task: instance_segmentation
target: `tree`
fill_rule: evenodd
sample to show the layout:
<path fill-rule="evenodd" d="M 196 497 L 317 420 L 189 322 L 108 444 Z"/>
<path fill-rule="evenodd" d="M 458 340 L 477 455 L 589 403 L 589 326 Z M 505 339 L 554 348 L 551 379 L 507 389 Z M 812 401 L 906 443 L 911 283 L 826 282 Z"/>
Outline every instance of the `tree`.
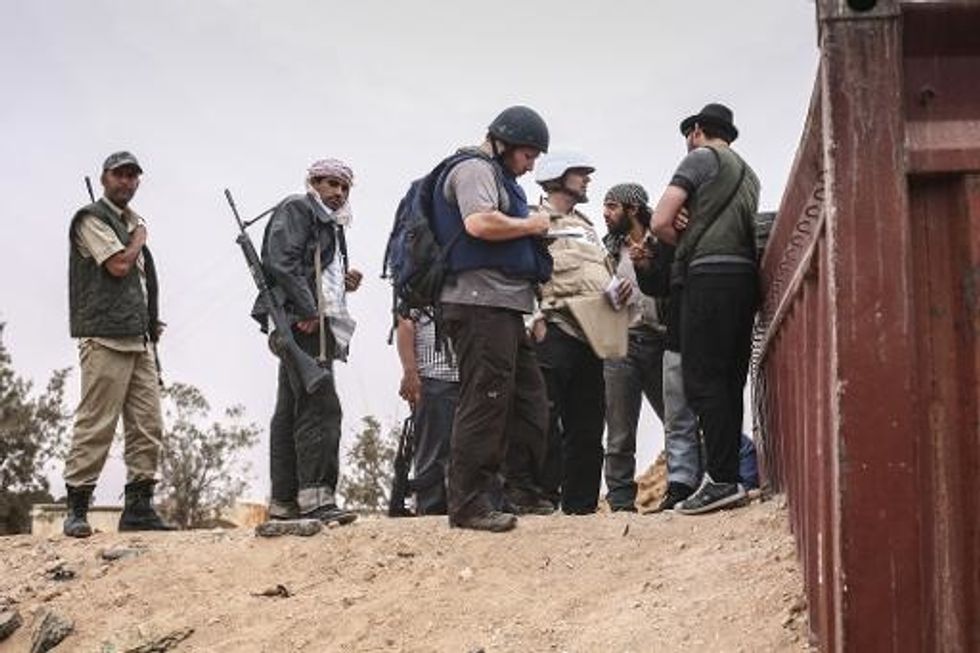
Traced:
<path fill-rule="evenodd" d="M 48 464 L 54 459 L 63 457 L 67 442 L 67 436 L 71 415 L 64 403 L 65 383 L 71 368 L 66 368 L 53 372 L 45 391 L 37 397 L 31 397 L 32 383 L 15 374 L 11 357 L 3 343 L 4 323 L 0 323 L 0 532 L 26 532 L 29 528 L 29 507 L 34 501 L 51 501 L 46 473 Z"/>
<path fill-rule="evenodd" d="M 240 455 L 258 441 L 259 428 L 253 423 L 244 424 L 244 407 L 237 405 L 226 410 L 224 414 L 225 422 L 214 422 L 203 428 L 202 423 L 209 418 L 211 408 L 201 391 L 192 385 L 174 382 L 164 392 L 165 423 L 170 425 L 166 432 L 161 455 L 161 482 L 158 490 L 163 498 L 161 509 L 172 522 L 183 528 L 199 527 L 218 517 L 222 509 L 232 505 L 245 489 L 250 465 L 240 460 Z"/>
<path fill-rule="evenodd" d="M 379 511 L 386 509 L 391 488 L 391 478 L 399 431 L 392 428 L 383 436 L 380 422 L 373 416 L 362 417 L 363 429 L 356 437 L 354 444 L 346 455 L 348 470 L 341 480 L 338 492 L 342 499 L 346 508 L 356 510 Z"/>

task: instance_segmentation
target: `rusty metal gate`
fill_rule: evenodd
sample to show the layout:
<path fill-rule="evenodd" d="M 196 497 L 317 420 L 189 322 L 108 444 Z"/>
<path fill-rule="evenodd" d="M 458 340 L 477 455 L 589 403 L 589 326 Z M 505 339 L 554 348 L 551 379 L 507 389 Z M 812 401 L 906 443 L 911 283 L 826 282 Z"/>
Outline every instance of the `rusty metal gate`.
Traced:
<path fill-rule="evenodd" d="M 753 380 L 756 427 L 770 484 L 788 496 L 793 529 L 803 565 L 813 638 L 827 651 L 980 651 L 980 272 L 980 3 L 959 1 L 817 0 L 821 62 L 802 139 L 762 263 L 764 302 L 757 328 Z"/>

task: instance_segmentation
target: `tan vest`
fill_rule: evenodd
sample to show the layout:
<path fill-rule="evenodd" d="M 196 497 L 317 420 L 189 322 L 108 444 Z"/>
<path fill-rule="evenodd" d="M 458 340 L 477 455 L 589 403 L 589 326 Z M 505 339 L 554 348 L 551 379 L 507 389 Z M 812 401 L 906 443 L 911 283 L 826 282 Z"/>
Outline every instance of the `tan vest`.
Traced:
<path fill-rule="evenodd" d="M 555 324 L 565 332 L 589 344 L 599 358 L 621 358 L 627 354 L 627 331 L 629 310 L 615 311 L 603 294 L 613 276 L 613 262 L 590 222 L 584 215 L 576 211 L 569 214 L 558 214 L 546 203 L 538 209 L 552 213 L 550 230 L 578 229 L 584 233 L 584 237 L 554 239 L 548 247 L 554 262 L 552 278 L 541 286 L 541 310 L 547 320 Z"/>
<path fill-rule="evenodd" d="M 565 307 L 568 299 L 602 294 L 612 279 L 612 263 L 591 222 L 581 213 L 574 210 L 569 214 L 558 214 L 545 202 L 541 207 L 532 209 L 552 212 L 551 230 L 575 228 L 585 231 L 585 238 L 557 238 L 548 245 L 554 262 L 552 275 L 549 281 L 541 285 L 541 308 L 544 313 Z"/>

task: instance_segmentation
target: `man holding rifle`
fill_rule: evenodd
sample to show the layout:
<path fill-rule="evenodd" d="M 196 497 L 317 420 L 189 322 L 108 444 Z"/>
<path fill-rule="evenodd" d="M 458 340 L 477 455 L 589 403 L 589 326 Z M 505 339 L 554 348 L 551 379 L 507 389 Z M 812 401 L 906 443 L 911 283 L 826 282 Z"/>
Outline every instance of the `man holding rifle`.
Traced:
<path fill-rule="evenodd" d="M 152 506 L 153 488 L 163 434 L 158 369 L 153 347 L 164 325 L 158 318 L 158 283 L 152 256 L 146 246 L 147 232 L 144 220 L 128 206 L 140 184 L 141 166 L 131 152 L 115 152 L 104 161 L 102 175 L 103 197 L 76 211 L 70 226 L 69 288 L 70 332 L 80 342 L 81 398 L 76 414 L 71 445 L 64 472 L 68 511 L 63 532 L 70 537 L 88 537 L 93 532 L 86 519 L 91 496 L 106 460 L 120 415 L 124 423 L 127 476 L 124 510 L 119 521 L 119 531 L 173 530 L 162 521 Z"/>
<path fill-rule="evenodd" d="M 281 302 L 297 346 L 329 371 L 334 358 L 345 360 L 355 324 L 346 307 L 345 295 L 358 289 L 363 274 L 348 267 L 344 229 L 353 217 L 347 202 L 354 175 L 349 167 L 337 159 L 324 159 L 311 164 L 306 177 L 306 193 L 288 196 L 275 209 L 265 231 L 262 247 L 262 265 L 274 296 Z M 342 410 L 331 374 L 313 388 L 296 383 L 296 370 L 288 367 L 295 357 L 280 362 L 277 401 L 270 428 L 271 519 L 310 518 L 346 524 L 356 520 L 356 514 L 337 507 L 335 493 L 338 477 Z M 266 331 L 268 327 L 269 307 L 261 294 L 251 312 Z M 282 339 L 272 335 L 269 342 L 276 354 Z"/>

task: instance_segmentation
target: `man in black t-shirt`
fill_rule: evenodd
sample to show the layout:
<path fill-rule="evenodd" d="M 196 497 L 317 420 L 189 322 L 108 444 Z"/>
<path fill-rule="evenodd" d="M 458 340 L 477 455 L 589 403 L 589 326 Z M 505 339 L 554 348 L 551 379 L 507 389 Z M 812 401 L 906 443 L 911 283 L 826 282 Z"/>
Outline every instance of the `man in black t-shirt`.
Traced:
<path fill-rule="evenodd" d="M 680 124 L 689 152 L 681 163 L 655 209 L 650 229 L 658 239 L 677 245 L 670 283 L 683 285 L 680 327 L 680 342 L 685 394 L 700 423 L 706 450 L 706 472 L 697 491 L 674 508 L 683 514 L 699 514 L 741 502 L 746 493 L 739 481 L 739 449 L 743 412 L 743 393 L 751 351 L 751 333 L 758 300 L 754 218 L 758 207 L 759 181 L 749 166 L 729 146 L 738 136 L 730 109 L 720 104 L 710 104 Z M 678 218 L 683 207 L 687 209 L 691 218 L 685 226 Z"/>

